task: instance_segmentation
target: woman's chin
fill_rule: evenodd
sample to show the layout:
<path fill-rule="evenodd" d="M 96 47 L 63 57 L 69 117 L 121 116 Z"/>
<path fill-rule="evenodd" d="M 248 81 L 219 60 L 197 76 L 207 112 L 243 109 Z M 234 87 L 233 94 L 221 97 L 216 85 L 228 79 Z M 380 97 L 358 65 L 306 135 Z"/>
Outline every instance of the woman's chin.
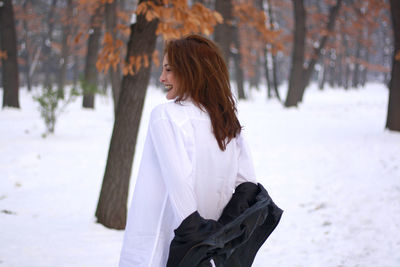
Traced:
<path fill-rule="evenodd" d="M 166 98 L 169 100 L 175 99 L 177 96 L 172 90 L 169 90 L 166 95 Z"/>

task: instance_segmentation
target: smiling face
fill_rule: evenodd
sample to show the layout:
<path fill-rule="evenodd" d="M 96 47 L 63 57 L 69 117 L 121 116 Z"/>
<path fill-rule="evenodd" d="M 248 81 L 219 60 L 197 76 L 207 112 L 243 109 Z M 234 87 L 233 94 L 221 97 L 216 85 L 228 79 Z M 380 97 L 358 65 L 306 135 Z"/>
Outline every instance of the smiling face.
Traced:
<path fill-rule="evenodd" d="M 168 63 L 167 55 L 165 55 L 163 60 L 163 64 L 162 71 L 159 81 L 163 84 L 165 89 L 167 92 L 166 98 L 170 100 L 171 99 L 175 99 L 177 96 L 178 87 L 177 80 L 173 71 Z"/>

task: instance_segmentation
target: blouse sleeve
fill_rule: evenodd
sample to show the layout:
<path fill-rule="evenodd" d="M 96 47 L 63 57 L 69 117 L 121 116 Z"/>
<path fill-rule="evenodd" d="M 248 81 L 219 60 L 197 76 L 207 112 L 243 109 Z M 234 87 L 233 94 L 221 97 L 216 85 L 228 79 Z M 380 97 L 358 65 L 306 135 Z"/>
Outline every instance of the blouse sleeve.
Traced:
<path fill-rule="evenodd" d="M 186 149 L 185 148 L 185 143 L 184 134 L 178 126 L 167 118 L 154 118 L 150 120 L 150 125 L 149 130 L 161 171 L 162 177 L 167 190 L 168 195 L 175 213 L 181 221 L 192 213 L 197 210 L 192 178 L 192 164 Z"/>
<path fill-rule="evenodd" d="M 236 183 L 235 187 L 242 183 L 246 182 L 250 182 L 257 183 L 253 162 L 250 150 L 247 143 L 244 139 L 244 137 L 240 134 L 237 141 L 239 146 L 240 150 L 238 165 L 238 171 L 237 176 Z"/>

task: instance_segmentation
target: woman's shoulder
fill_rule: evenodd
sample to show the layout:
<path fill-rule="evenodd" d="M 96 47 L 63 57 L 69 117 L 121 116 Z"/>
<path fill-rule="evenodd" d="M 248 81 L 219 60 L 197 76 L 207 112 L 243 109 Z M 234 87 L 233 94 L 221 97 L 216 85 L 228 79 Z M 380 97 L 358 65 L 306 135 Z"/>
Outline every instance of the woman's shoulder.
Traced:
<path fill-rule="evenodd" d="M 178 123 L 182 122 L 188 119 L 188 113 L 184 111 L 191 107 L 193 105 L 187 102 L 180 103 L 172 101 L 168 101 L 170 102 L 163 103 L 158 105 L 153 108 L 151 114 L 150 119 L 152 122 L 163 119 L 169 120 Z"/>

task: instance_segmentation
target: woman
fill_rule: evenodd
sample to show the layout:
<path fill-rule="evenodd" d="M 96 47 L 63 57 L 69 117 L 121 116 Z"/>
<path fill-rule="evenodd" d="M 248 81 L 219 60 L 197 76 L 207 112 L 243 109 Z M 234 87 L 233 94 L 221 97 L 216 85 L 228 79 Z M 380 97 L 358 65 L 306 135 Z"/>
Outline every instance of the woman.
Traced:
<path fill-rule="evenodd" d="M 204 219 L 217 220 L 230 199 L 236 186 L 244 182 L 256 183 L 256 178 L 250 154 L 241 134 L 241 126 L 236 116 L 236 108 L 234 99 L 231 93 L 228 70 L 218 47 L 210 40 L 198 35 L 190 35 L 183 38 L 167 42 L 164 52 L 163 68 L 160 80 L 167 92 L 166 99 L 175 100 L 155 107 L 152 111 L 145 145 L 128 219 L 120 261 L 120 266 L 148 266 L 157 267 L 166 266 L 171 242 L 174 237 L 174 230 L 190 215 L 197 211 Z"/>

